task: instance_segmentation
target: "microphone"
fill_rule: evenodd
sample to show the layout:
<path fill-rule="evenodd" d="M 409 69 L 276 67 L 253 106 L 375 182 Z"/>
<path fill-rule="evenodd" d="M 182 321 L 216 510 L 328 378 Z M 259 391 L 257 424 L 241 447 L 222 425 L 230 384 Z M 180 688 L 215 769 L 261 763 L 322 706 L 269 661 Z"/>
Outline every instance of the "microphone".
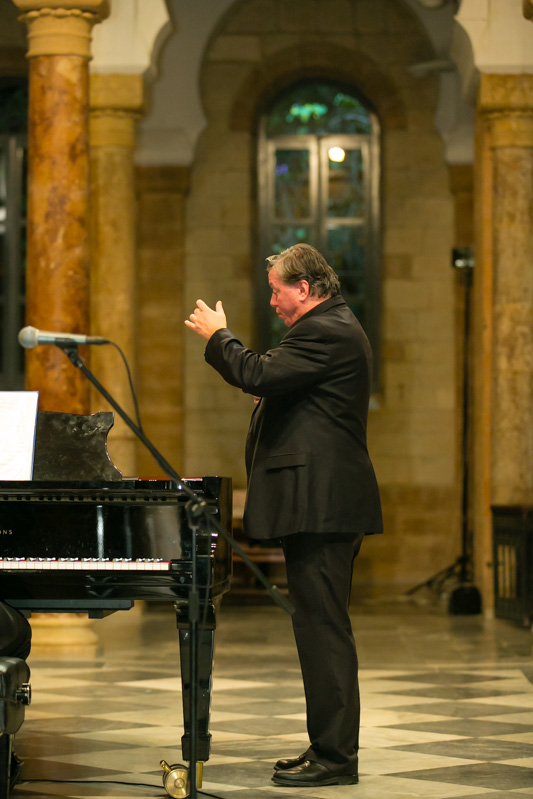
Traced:
<path fill-rule="evenodd" d="M 109 343 L 109 340 L 101 337 L 41 330 L 31 326 L 28 326 L 21 329 L 18 335 L 18 340 L 21 346 L 28 349 L 34 348 L 36 346 L 53 344 L 62 347 L 83 344 L 88 344 L 100 345 Z"/>

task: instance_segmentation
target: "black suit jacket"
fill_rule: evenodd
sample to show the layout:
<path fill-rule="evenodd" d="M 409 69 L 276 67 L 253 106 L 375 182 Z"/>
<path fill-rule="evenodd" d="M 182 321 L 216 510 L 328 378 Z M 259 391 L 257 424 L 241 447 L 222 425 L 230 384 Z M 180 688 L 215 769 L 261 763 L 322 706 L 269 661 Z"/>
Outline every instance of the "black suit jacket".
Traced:
<path fill-rule="evenodd" d="M 219 330 L 209 339 L 205 353 L 206 359 L 228 383 L 262 399 L 253 412 L 246 447 L 248 488 L 243 527 L 250 537 L 260 539 L 276 538 L 299 532 L 344 533 L 382 533 L 381 508 L 377 483 L 367 449 L 366 430 L 371 378 L 372 354 L 367 338 L 358 321 L 340 295 L 319 303 L 291 326 L 278 347 L 260 355 L 244 347 L 228 329 Z"/>

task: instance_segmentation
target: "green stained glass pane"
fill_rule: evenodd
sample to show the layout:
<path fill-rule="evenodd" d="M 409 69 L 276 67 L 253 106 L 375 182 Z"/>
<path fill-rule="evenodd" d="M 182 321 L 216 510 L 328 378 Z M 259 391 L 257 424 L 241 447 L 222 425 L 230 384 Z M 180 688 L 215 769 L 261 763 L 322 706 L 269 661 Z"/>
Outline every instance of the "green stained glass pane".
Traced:
<path fill-rule="evenodd" d="M 274 187 L 274 214 L 276 219 L 289 219 L 309 217 L 310 213 L 309 155 L 309 151 L 305 149 L 300 150 L 290 149 L 276 149 Z"/>
<path fill-rule="evenodd" d="M 272 231 L 272 252 L 269 254 L 278 254 L 297 243 L 306 242 L 310 242 L 310 230 L 309 226 L 303 225 L 274 225 Z"/>
<path fill-rule="evenodd" d="M 340 148 L 333 148 L 339 153 L 330 153 L 339 159 L 344 152 L 344 156 L 339 162 L 328 158 L 328 194 L 327 211 L 328 217 L 345 218 L 363 218 L 365 211 L 365 197 L 362 153 L 360 149 L 344 150 Z"/>
<path fill-rule="evenodd" d="M 341 90 L 339 86 L 326 82 L 315 82 L 311 84 L 300 84 L 292 88 L 276 101 L 268 116 L 266 131 L 268 137 L 287 134 L 328 134 L 335 133 L 358 134 L 371 134 L 372 122 L 367 110 L 357 97 Z"/>
<path fill-rule="evenodd" d="M 365 229 L 361 226 L 341 226 L 328 229 L 328 257 L 330 265 L 335 269 L 341 282 L 341 290 L 345 300 L 364 327 L 365 323 L 366 290 L 365 279 Z"/>

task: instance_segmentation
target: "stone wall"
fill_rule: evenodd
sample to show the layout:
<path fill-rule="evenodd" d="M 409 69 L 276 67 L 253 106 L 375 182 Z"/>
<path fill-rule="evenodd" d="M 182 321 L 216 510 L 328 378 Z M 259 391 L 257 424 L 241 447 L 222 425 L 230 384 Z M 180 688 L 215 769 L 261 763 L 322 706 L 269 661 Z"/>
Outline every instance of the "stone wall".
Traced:
<path fill-rule="evenodd" d="M 210 304 L 222 298 L 232 330 L 248 344 L 253 340 L 252 297 L 257 218 L 254 198 L 257 120 L 265 103 L 283 87 L 303 77 L 332 77 L 353 84 L 374 105 L 382 126 L 383 215 L 382 244 L 382 384 L 370 414 L 369 443 L 383 495 L 386 536 L 366 542 L 358 570 L 372 583 L 412 584 L 424 580 L 456 558 L 460 540 L 458 445 L 458 411 L 453 271 L 450 267 L 450 250 L 454 243 L 453 207 L 442 143 L 433 125 L 439 85 L 434 78 L 414 79 L 406 69 L 410 64 L 432 58 L 431 48 L 415 18 L 401 2 L 373 0 L 294 0 L 290 4 L 273 0 L 253 0 L 236 4 L 225 17 L 205 53 L 201 90 L 208 123 L 197 147 L 187 211 L 185 305 L 188 310 L 200 296 Z M 188 333 L 185 339 L 185 471 L 192 472 L 231 474 L 237 487 L 244 487 L 243 447 L 252 401 L 227 385 L 203 362 L 203 341 Z"/>
<path fill-rule="evenodd" d="M 137 233 L 138 257 L 137 300 L 137 342 L 138 396 L 142 421 L 146 434 L 172 466 L 180 473 L 183 462 L 183 388 L 185 380 L 183 370 L 183 331 L 184 210 L 189 180 L 189 169 L 180 167 L 137 167 L 136 175 L 138 228 Z M 137 460 L 139 476 L 161 476 L 161 470 L 145 447 L 139 443 Z"/>

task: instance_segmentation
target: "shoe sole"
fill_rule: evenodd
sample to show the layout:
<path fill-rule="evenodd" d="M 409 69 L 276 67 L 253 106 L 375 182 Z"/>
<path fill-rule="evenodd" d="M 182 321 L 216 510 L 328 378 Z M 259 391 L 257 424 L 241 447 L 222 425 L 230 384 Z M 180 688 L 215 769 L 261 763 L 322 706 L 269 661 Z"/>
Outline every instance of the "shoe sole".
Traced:
<path fill-rule="evenodd" d="M 354 775 L 336 776 L 327 779 L 310 781 L 296 780 L 283 776 L 283 774 L 275 774 L 272 778 L 272 780 L 275 784 L 292 787 L 318 787 L 326 785 L 346 785 L 357 784 L 359 780 L 358 776 Z"/>

